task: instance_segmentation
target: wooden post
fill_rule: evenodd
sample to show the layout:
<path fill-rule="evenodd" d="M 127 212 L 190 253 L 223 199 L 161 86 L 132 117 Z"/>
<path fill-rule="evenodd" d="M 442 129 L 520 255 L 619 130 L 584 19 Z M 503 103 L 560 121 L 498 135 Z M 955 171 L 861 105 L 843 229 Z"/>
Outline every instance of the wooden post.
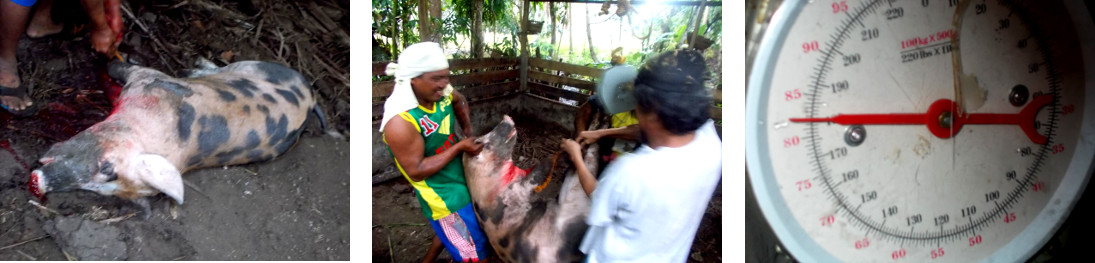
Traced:
<path fill-rule="evenodd" d="M 528 0 L 523 0 L 521 8 L 521 31 L 519 35 L 519 39 L 521 47 L 520 68 L 520 92 L 528 92 L 528 88 L 527 84 L 528 80 L 528 72 L 529 68 L 528 59 L 529 53 L 527 32 L 529 32 L 528 23 L 529 10 L 531 2 Z"/>

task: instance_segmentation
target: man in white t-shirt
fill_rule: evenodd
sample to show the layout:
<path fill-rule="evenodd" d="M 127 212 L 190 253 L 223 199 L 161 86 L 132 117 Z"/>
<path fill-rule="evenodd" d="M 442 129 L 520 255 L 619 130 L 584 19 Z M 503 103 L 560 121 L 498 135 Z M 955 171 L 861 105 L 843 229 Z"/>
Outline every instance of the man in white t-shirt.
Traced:
<path fill-rule="evenodd" d="M 633 90 L 641 135 L 642 145 L 632 153 L 619 158 L 607 166 L 599 183 L 582 163 L 579 144 L 572 140 L 564 140 L 562 146 L 576 166 L 581 184 L 592 200 L 591 211 L 586 221 L 590 226 L 580 246 L 590 262 L 685 262 L 706 207 L 721 177 L 721 143 L 708 112 L 711 99 L 703 85 L 706 67 L 699 52 L 687 48 L 663 53 L 649 59 L 639 71 Z"/>

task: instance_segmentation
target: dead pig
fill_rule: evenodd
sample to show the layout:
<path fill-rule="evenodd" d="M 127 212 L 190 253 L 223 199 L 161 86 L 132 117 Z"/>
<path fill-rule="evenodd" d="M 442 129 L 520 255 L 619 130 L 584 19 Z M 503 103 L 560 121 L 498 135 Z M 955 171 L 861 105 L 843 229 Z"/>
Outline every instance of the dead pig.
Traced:
<path fill-rule="evenodd" d="M 317 106 L 311 89 L 301 74 L 280 64 L 254 61 L 235 62 L 220 68 L 207 68 L 199 74 L 191 74 L 192 78 L 173 78 L 157 70 L 118 62 L 110 63 L 108 75 L 125 83 L 122 93 L 114 103 L 114 110 L 105 120 L 92 126 L 66 141 L 53 145 L 39 161 L 43 165 L 31 173 L 30 191 L 40 198 L 47 193 L 82 189 L 135 201 L 147 210 L 147 204 L 140 198 L 163 192 L 181 205 L 184 200 L 184 186 L 181 174 L 196 168 L 240 164 L 269 160 L 284 153 L 295 144 L 310 111 L 314 110 L 322 122 L 323 117 Z"/>
<path fill-rule="evenodd" d="M 537 190 L 551 169 L 551 160 L 546 160 L 529 172 L 513 165 L 512 154 L 517 138 L 513 120 L 508 116 L 504 116 L 502 121 L 489 133 L 478 138 L 479 142 L 485 143 L 483 150 L 477 155 L 465 154 L 463 159 L 468 188 L 481 226 L 498 255 L 507 262 L 580 262 L 583 256 L 578 247 L 588 226 L 584 221 L 589 212 L 591 201 L 580 186 L 576 174 L 568 174 L 564 179 L 558 196 L 544 196 L 548 193 Z M 596 172 L 596 163 L 593 154 L 596 150 L 594 145 L 591 150 L 586 151 L 586 166 Z"/>

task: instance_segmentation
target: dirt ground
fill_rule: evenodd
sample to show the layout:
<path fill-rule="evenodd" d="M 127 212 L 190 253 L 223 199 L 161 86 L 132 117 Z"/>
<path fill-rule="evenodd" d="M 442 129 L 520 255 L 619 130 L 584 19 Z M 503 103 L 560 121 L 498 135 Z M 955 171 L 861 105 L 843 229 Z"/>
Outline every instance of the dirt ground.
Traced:
<path fill-rule="evenodd" d="M 391 163 L 375 158 L 391 158 L 383 144 L 374 144 L 374 176 L 372 213 L 373 220 L 371 232 L 373 243 L 372 254 L 374 262 L 419 262 L 426 253 L 434 235 L 415 198 L 412 186 L 396 172 L 384 168 Z M 509 114 L 515 121 L 518 140 L 513 154 L 517 167 L 528 168 L 545 159 L 550 159 L 559 148 L 559 141 L 571 134 L 574 109 L 526 96 L 520 95 L 471 103 L 472 126 L 476 134 L 485 134 L 499 122 L 502 114 Z M 721 187 L 718 187 L 709 204 L 693 244 L 689 262 L 722 262 L 722 197 Z M 446 262 L 451 257 L 444 251 L 437 262 Z"/>
<path fill-rule="evenodd" d="M 106 59 L 90 49 L 89 30 L 68 25 L 63 33 L 39 39 L 22 38 L 18 51 L 22 81 L 33 86 L 32 97 L 42 110 L 30 118 L 15 118 L 0 111 L 0 260 L 349 260 L 350 225 L 349 176 L 349 138 L 338 139 L 323 135 L 317 125 L 310 126 L 293 149 L 272 161 L 231 167 L 201 169 L 186 174 L 186 204 L 175 207 L 162 195 L 152 198 L 152 216 L 146 220 L 131 216 L 138 209 L 129 202 L 88 192 L 49 193 L 45 202 L 35 199 L 26 188 L 30 170 L 38 167 L 36 160 L 53 144 L 67 139 L 110 114 L 111 104 L 103 93 Z M 220 65 L 243 60 L 279 61 L 303 73 L 312 83 L 331 127 L 347 137 L 349 133 L 349 1 L 333 0 L 300 3 L 280 0 L 215 2 L 202 0 L 156 1 L 123 1 L 123 18 L 126 30 L 120 50 L 129 62 L 158 69 L 173 76 L 190 65 L 198 57 L 205 57 Z M 87 21 L 77 2 L 57 2 L 54 17 L 61 22 L 74 26 Z"/>

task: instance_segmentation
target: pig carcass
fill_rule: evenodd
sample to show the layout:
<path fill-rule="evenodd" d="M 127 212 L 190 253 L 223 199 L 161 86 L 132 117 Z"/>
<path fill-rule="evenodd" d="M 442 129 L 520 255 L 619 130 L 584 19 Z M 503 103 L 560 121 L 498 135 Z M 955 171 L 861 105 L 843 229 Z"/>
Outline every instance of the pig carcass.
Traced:
<path fill-rule="evenodd" d="M 196 168 L 240 164 L 269 160 L 284 153 L 295 144 L 311 111 L 324 121 L 308 83 L 300 73 L 280 64 L 254 61 L 242 61 L 218 68 L 208 67 L 188 78 L 174 78 L 154 69 L 116 62 L 109 65 L 109 76 L 125 82 L 121 95 L 114 103 L 114 110 L 105 120 L 90 127 L 66 141 L 55 144 L 38 161 L 43 165 L 32 172 L 29 189 L 39 199 L 47 193 L 81 189 L 139 202 L 147 212 L 147 203 L 138 198 L 163 193 L 182 205 L 184 198 L 184 185 L 181 174 Z"/>
<path fill-rule="evenodd" d="M 463 158 L 466 180 L 480 225 L 498 255 L 507 262 L 581 262 L 583 255 L 579 250 L 580 242 L 588 226 L 585 220 L 589 212 L 591 201 L 580 185 L 576 174 L 571 170 L 566 174 L 557 196 L 548 191 L 540 191 L 552 168 L 552 160 L 545 160 L 530 171 L 515 166 L 511 158 L 517 135 L 513 121 L 510 117 L 504 116 L 502 121 L 491 132 L 476 139 L 486 145 L 478 155 L 465 154 Z M 587 167 L 596 174 L 597 169 L 594 154 L 596 150 L 595 144 L 584 152 Z M 570 166 L 570 162 L 560 157 L 557 170 Z"/>

